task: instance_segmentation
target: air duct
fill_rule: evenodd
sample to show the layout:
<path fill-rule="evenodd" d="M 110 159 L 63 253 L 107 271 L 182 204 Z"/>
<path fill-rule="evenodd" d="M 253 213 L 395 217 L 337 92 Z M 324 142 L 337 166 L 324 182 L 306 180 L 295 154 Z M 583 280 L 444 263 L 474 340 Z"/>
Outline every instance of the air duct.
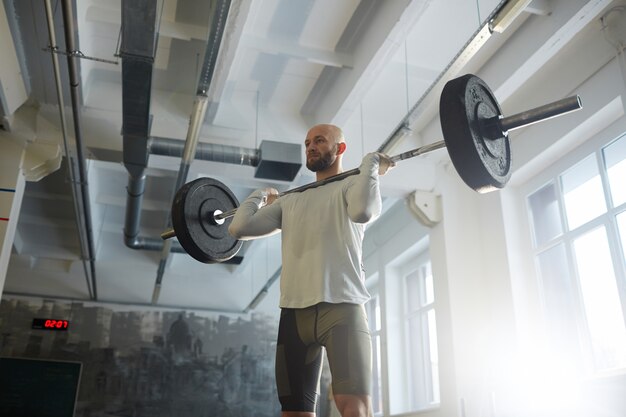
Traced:
<path fill-rule="evenodd" d="M 259 151 L 254 149 L 223 145 L 204 143 L 197 143 L 195 156 L 194 158 L 199 160 L 219 162 L 256 167 L 259 163 Z M 180 140 L 160 137 L 151 137 L 149 141 L 149 153 L 156 155 L 178 157 L 182 157 L 184 148 L 184 142 Z"/>

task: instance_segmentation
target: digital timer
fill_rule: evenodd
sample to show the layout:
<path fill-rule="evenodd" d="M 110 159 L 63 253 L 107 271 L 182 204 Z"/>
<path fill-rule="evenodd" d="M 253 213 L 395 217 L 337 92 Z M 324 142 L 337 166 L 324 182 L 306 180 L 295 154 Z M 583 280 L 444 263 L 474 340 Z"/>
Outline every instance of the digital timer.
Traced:
<path fill-rule="evenodd" d="M 67 330 L 69 326 L 69 320 L 58 319 L 34 318 L 32 324 L 33 329 L 58 330 L 62 331 Z"/>

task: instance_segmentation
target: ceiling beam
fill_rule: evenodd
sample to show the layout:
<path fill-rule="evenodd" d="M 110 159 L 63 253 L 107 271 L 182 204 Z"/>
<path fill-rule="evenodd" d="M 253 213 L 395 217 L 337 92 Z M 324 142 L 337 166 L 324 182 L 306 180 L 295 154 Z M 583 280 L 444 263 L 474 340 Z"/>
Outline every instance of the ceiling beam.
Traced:
<path fill-rule="evenodd" d="M 343 68 L 353 68 L 354 64 L 353 57 L 349 54 L 308 47 L 301 45 L 296 42 L 291 42 L 265 38 L 251 35 L 244 35 L 240 46 L 257 50 L 264 53 L 287 56 L 289 58 L 297 59 L 320 64 L 332 67 Z"/>
<path fill-rule="evenodd" d="M 340 39 L 335 49 L 337 53 L 347 53 L 353 57 L 352 68 L 325 67 L 301 109 L 302 114 L 310 125 L 322 121 L 343 125 L 358 106 L 374 81 L 396 52 L 419 17 L 430 4 L 432 0 L 409 0 L 384 2 L 371 0 L 363 0 L 358 6 Z"/>

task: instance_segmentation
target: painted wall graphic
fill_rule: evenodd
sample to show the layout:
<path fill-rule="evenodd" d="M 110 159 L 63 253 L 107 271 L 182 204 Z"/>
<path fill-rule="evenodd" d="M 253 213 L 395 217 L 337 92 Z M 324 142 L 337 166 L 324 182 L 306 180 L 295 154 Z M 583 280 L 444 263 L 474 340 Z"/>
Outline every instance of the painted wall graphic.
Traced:
<path fill-rule="evenodd" d="M 3 297 L 0 307 L 0 357 L 21 357 L 82 362 L 82 373 L 76 410 L 76 417 L 152 417 L 169 416 L 206 417 L 272 417 L 280 415 L 280 406 L 277 399 L 274 376 L 274 354 L 278 320 L 273 316 L 257 314 L 244 316 L 150 309 L 72 302 Z M 71 320 L 68 332 L 30 329 L 34 317 L 66 319 Z M 326 373 L 322 387 L 328 386 Z M 326 404 L 325 394 L 319 403 Z M 320 410 L 320 415 L 325 415 L 326 410 Z"/>

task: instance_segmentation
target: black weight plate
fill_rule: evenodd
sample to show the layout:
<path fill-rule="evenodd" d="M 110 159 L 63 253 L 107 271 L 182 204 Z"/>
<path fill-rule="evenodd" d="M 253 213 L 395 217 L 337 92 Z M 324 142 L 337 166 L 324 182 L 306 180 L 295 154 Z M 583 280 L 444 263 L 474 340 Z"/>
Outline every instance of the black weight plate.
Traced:
<path fill-rule="evenodd" d="M 503 114 L 493 93 L 483 80 L 471 74 L 451 80 L 445 85 L 440 98 L 440 120 L 446 147 L 455 168 L 466 184 L 475 190 L 482 193 L 506 186 L 511 174 L 511 160 L 510 143 L 507 135 L 503 133 L 498 122 L 493 122 Z"/>
<path fill-rule="evenodd" d="M 238 207 L 238 200 L 230 190 L 223 183 L 211 178 L 199 178 L 184 185 L 176 193 L 172 207 L 172 222 L 175 233 L 181 245 L 187 253 L 197 260 L 204 263 L 215 263 L 225 261 L 235 256 L 243 244 L 228 233 L 228 227 L 233 217 L 227 219 L 220 225 L 213 220 L 213 213 L 217 210 L 225 212 Z"/>

